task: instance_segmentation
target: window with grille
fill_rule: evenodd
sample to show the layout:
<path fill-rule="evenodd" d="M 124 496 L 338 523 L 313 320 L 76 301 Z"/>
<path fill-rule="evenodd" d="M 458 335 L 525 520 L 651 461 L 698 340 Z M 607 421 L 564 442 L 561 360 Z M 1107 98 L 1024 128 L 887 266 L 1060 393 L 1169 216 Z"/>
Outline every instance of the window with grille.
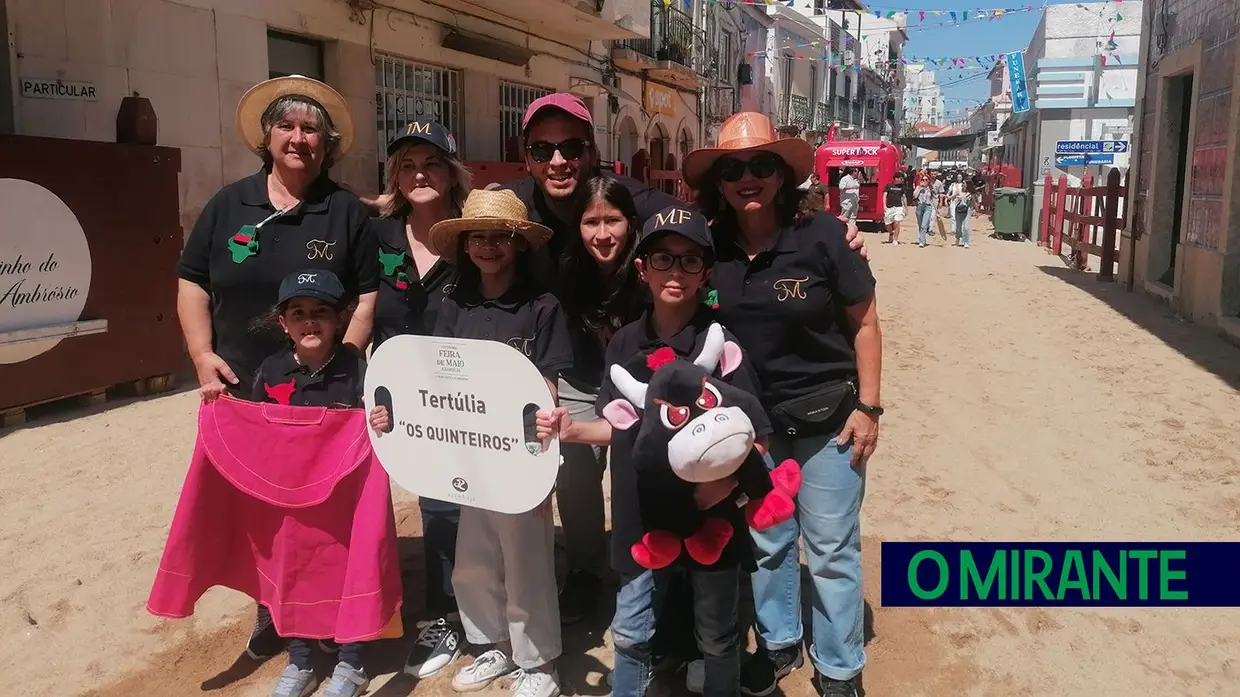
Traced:
<path fill-rule="evenodd" d="M 386 147 L 410 121 L 425 120 L 438 122 L 452 133 L 460 150 L 463 139 L 461 93 L 461 72 L 406 60 L 388 55 L 379 54 L 375 65 L 376 117 L 379 144 L 378 151 L 378 182 L 382 190 L 386 157 Z"/>
<path fill-rule="evenodd" d="M 522 119 L 527 108 L 535 99 L 551 94 L 550 90 L 506 81 L 500 81 L 500 150 L 504 162 L 520 162 L 524 159 L 519 149 L 519 142 Z"/>

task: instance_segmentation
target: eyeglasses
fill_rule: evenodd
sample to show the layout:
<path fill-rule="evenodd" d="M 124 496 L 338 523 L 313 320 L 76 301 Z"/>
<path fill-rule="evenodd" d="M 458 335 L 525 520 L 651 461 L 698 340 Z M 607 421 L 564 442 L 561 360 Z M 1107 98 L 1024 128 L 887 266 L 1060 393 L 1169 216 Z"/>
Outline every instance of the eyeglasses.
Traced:
<path fill-rule="evenodd" d="M 716 170 L 721 180 L 728 182 L 736 182 L 742 179 L 747 169 L 755 178 L 762 179 L 773 176 L 783 163 L 782 158 L 771 153 L 762 153 L 747 161 L 743 161 L 732 157 L 721 158 L 716 165 Z"/>
<path fill-rule="evenodd" d="M 686 274 L 696 274 L 702 272 L 705 267 L 705 259 L 700 255 L 694 254 L 674 255 L 667 252 L 654 252 L 646 256 L 651 268 L 658 271 L 668 271 L 677 263 Z"/>
<path fill-rule="evenodd" d="M 579 138 L 573 138 L 556 143 L 544 141 L 535 141 L 527 144 L 526 149 L 534 160 L 541 163 L 549 162 L 553 157 L 557 149 L 565 160 L 576 160 L 581 158 L 589 144 L 586 140 Z"/>
<path fill-rule="evenodd" d="M 473 233 L 466 237 L 466 244 L 474 248 L 483 247 L 491 247 L 510 246 L 513 244 L 515 237 L 514 233 L 497 233 L 493 234 L 481 233 Z"/>

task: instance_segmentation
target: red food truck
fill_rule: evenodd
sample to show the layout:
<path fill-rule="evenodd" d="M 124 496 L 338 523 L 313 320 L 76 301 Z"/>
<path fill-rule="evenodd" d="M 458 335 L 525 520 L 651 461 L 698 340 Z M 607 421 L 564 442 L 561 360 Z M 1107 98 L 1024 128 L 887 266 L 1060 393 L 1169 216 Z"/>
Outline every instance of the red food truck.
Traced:
<path fill-rule="evenodd" d="M 885 209 L 883 198 L 884 187 L 891 183 L 900 166 L 901 156 L 900 148 L 890 142 L 854 140 L 828 142 L 817 149 L 815 161 L 815 170 L 827 192 L 826 210 L 839 216 L 841 208 L 839 182 L 848 168 L 855 168 L 860 182 L 860 203 L 856 217 L 857 222 L 875 222 L 882 225 Z"/>

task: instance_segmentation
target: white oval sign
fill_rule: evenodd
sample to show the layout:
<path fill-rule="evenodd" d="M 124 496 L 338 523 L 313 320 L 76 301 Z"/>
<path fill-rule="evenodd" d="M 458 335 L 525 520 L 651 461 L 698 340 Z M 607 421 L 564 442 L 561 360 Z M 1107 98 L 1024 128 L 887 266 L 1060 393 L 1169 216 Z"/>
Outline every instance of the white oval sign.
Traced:
<path fill-rule="evenodd" d="M 36 329 L 77 322 L 83 310 L 89 293 L 92 271 L 89 247 L 82 227 L 73 212 L 56 194 L 35 183 L 17 179 L 0 179 L 0 208 L 4 213 L 0 220 L 0 364 L 19 363 L 46 352 L 58 344 L 61 337 L 5 344 L 3 336 L 16 330 Z"/>
<path fill-rule="evenodd" d="M 394 430 L 381 436 L 369 431 L 376 456 L 392 478 L 411 494 L 509 514 L 527 512 L 546 500 L 556 480 L 560 460 L 558 442 L 553 439 L 546 449 L 532 438 L 534 411 L 553 408 L 552 396 L 541 374 L 521 351 L 500 342 L 405 335 L 386 340 L 371 356 L 365 379 L 365 399 L 367 410 L 378 404 L 389 408 Z"/>

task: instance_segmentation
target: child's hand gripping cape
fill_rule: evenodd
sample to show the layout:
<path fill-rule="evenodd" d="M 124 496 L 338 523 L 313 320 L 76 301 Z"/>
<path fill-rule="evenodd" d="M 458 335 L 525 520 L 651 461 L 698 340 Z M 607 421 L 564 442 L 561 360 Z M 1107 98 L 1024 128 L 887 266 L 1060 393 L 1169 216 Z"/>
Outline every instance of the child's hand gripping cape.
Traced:
<path fill-rule="evenodd" d="M 787 460 L 770 473 L 754 447 L 755 433 L 750 415 L 760 414 L 763 408 L 756 397 L 713 376 L 716 366 L 724 377 L 738 368 L 741 360 L 741 348 L 726 340 L 721 326 L 712 323 L 699 356 L 691 362 L 677 358 L 671 348 L 660 349 L 646 358 L 647 367 L 655 372 L 647 384 L 636 379 L 621 365 L 611 365 L 610 377 L 624 398 L 614 400 L 604 408 L 604 415 L 616 430 L 638 429 L 630 457 L 638 476 L 643 522 L 648 531 L 631 548 L 632 559 L 644 568 L 656 569 L 670 565 L 679 557 L 682 545 L 692 560 L 709 567 L 718 561 L 735 532 L 728 521 L 697 509 L 691 487 L 680 483 L 658 485 L 668 481 L 667 473 L 690 485 L 735 477 L 741 492 L 748 498 L 744 515 L 751 528 L 762 530 L 790 519 L 794 511 L 793 499 L 800 487 L 801 473 L 796 461 Z"/>
<path fill-rule="evenodd" d="M 179 618 L 191 615 L 200 596 L 217 584 L 245 593 L 270 609 L 278 633 L 284 637 L 332 639 L 342 643 L 400 636 L 401 583 L 389 479 L 371 450 L 364 411 L 260 404 L 225 397 L 201 406 L 197 442 L 147 607 L 152 614 Z"/>

